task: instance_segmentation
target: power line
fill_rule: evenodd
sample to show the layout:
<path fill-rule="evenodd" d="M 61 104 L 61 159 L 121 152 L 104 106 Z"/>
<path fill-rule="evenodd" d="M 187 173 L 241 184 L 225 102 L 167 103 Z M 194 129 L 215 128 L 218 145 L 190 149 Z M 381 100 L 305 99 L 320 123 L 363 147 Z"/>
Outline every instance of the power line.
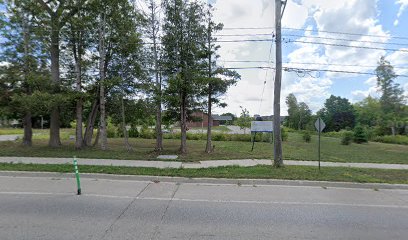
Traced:
<path fill-rule="evenodd" d="M 358 33 L 342 32 L 336 31 L 316 30 L 310 29 L 298 28 L 282 27 L 282 29 L 296 31 L 314 32 L 318 32 L 334 34 L 346 35 L 361 36 L 373 37 L 382 38 L 388 38 L 401 39 L 408 40 L 408 37 L 406 37 L 391 35 L 383 36 L 385 35 L 366 34 Z M 264 30 L 275 29 L 272 27 L 225 27 L 227 28 L 223 28 L 223 30 Z"/>
<path fill-rule="evenodd" d="M 299 37 L 306 38 L 323 39 L 327 40 L 344 41 L 352 42 L 369 43 L 379 44 L 390 45 L 404 46 L 408 47 L 408 43 L 401 43 L 387 42 L 383 42 L 364 40 L 358 40 L 339 38 L 326 37 L 316 36 L 310 36 L 291 34 L 282 34 L 285 36 Z"/>
<path fill-rule="evenodd" d="M 355 48 L 367 49 L 380 50 L 390 51 L 399 52 L 407 52 L 408 54 L 408 50 L 404 49 L 399 49 L 385 48 L 373 47 L 363 46 L 359 46 L 340 44 L 328 43 L 320 42 L 316 42 L 297 40 L 289 40 L 284 42 L 289 43 L 293 43 L 291 42 L 298 43 L 303 43 L 314 44 L 330 46 L 346 47 Z"/>
<path fill-rule="evenodd" d="M 369 72 L 351 71 L 340 70 L 322 69 L 304 68 L 298 68 L 284 67 L 284 70 L 288 72 L 324 72 L 343 73 L 351 74 L 370 75 L 375 75 L 377 74 L 373 72 Z M 408 79 L 408 75 L 395 75 L 398 77 L 407 77 Z"/>
<path fill-rule="evenodd" d="M 263 86 L 263 90 L 262 90 L 260 103 L 259 110 L 258 112 L 262 111 L 261 110 L 263 99 L 264 92 L 266 87 L 268 73 L 268 69 L 267 71 L 266 69 L 264 82 Z M 268 60 L 268 64 L 270 64 L 272 52 L 273 42 L 274 41 L 272 41 L 270 46 Z M 273 40 L 274 36 L 273 33 L 271 36 L 272 40 Z"/>
<path fill-rule="evenodd" d="M 285 64 L 307 65 L 316 65 L 331 66 L 348 67 L 352 67 L 371 68 L 375 68 L 379 66 L 377 65 L 366 65 L 346 64 L 328 63 L 324 63 L 304 62 L 295 62 L 292 61 L 288 62 L 282 62 Z M 231 63 L 273 63 L 273 62 L 265 60 L 222 60 L 222 62 Z M 408 71 L 408 66 L 405 66 L 401 65 L 399 66 L 393 66 L 394 69 L 407 69 Z"/>
<path fill-rule="evenodd" d="M 386 36 L 382 35 L 366 34 L 356 33 L 340 32 L 336 31 L 331 31 L 319 30 L 307 29 L 293 28 L 285 27 L 287 28 L 283 28 L 283 29 L 299 31 L 312 32 L 320 32 L 334 34 L 344 35 L 363 36 L 373 37 L 382 38 L 391 38 L 408 40 L 408 37 L 394 36 L 390 35 Z"/>

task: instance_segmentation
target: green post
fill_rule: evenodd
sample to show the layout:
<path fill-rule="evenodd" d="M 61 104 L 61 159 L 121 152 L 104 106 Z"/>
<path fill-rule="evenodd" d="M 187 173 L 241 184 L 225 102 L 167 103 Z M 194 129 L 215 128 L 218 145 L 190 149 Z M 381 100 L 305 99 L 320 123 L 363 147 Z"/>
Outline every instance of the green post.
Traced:
<path fill-rule="evenodd" d="M 75 173 L 77 184 L 77 194 L 80 195 L 81 195 L 80 177 L 79 176 L 78 165 L 75 155 L 74 158 L 74 162 L 73 160 Z"/>

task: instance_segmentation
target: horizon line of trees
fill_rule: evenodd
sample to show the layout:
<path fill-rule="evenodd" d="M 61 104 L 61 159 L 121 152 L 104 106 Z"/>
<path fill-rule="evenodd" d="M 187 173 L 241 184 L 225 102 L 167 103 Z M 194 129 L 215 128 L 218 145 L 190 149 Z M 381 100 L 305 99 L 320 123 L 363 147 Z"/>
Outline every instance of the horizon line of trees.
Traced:
<path fill-rule="evenodd" d="M 286 103 L 288 107 L 288 116 L 285 122 L 285 126 L 295 129 L 302 130 L 314 130 L 314 122 L 318 117 L 322 118 L 326 125 L 325 132 L 345 130 L 351 130 L 356 127 L 370 129 L 375 136 L 404 134 L 408 136 L 408 108 L 407 101 L 402 88 L 395 80 L 397 76 L 390 62 L 386 61 L 384 57 L 381 57 L 375 70 L 380 97 L 376 98 L 369 96 L 355 104 L 351 104 L 348 99 L 332 95 L 325 101 L 323 109 L 322 107 L 314 116 L 306 103 L 302 102 L 298 103 L 294 93 L 289 94 L 286 99 Z"/>

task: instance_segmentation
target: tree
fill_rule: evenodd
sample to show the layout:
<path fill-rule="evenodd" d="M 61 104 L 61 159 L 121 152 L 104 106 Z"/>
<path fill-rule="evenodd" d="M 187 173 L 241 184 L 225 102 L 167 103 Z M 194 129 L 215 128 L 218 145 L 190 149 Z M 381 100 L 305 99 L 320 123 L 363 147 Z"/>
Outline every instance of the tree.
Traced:
<path fill-rule="evenodd" d="M 394 80 L 397 76 L 394 71 L 393 67 L 390 62 L 386 61 L 384 57 L 381 57 L 376 69 L 377 81 L 377 85 L 380 89 L 381 94 L 380 101 L 381 110 L 383 115 L 384 120 L 389 123 L 391 130 L 393 136 L 396 132 L 396 123 L 398 120 L 403 118 L 404 110 L 404 100 L 403 90 Z"/>
<path fill-rule="evenodd" d="M 204 48 L 207 56 L 207 60 L 206 67 L 208 69 L 207 74 L 207 83 L 204 92 L 207 97 L 207 111 L 209 122 L 208 120 L 207 133 L 207 139 L 205 152 L 210 154 L 213 150 L 211 135 L 212 123 L 212 108 L 214 103 L 225 108 L 226 104 L 225 103 L 221 103 L 219 99 L 220 96 L 226 93 L 227 89 L 232 85 L 236 83 L 240 76 L 237 72 L 225 69 L 218 66 L 216 61 L 218 57 L 216 51 L 221 47 L 214 43 L 217 39 L 212 35 L 216 32 L 222 30 L 223 26 L 222 24 L 217 24 L 211 19 L 213 18 L 212 14 L 213 8 L 209 3 L 206 13 L 206 21 L 207 25 L 206 40 L 207 40 L 206 45 Z"/>
<path fill-rule="evenodd" d="M 60 93 L 61 82 L 60 75 L 60 31 L 71 17 L 76 14 L 86 0 L 69 1 L 59 0 L 58 1 L 46 2 L 42 0 L 35 0 L 47 15 L 46 18 L 39 19 L 39 21 L 49 34 L 50 41 L 49 46 L 49 50 L 51 58 L 51 73 L 54 92 L 56 94 Z M 56 147 L 61 145 L 60 136 L 60 120 L 59 107 L 56 106 L 52 108 L 50 124 L 50 133 L 49 146 Z"/>
<path fill-rule="evenodd" d="M 357 125 L 354 129 L 354 136 L 353 138 L 354 142 L 360 144 L 368 141 L 367 136 L 365 132 L 363 127 L 361 125 Z"/>
<path fill-rule="evenodd" d="M 372 127 L 376 126 L 378 124 L 382 114 L 381 113 L 381 108 L 380 101 L 377 99 L 370 96 L 368 96 L 368 97 L 359 102 L 355 103 L 353 106 L 356 112 L 356 122 L 360 124 L 365 126 Z"/>
<path fill-rule="evenodd" d="M 44 52 L 43 37 L 42 32 L 37 29 L 35 25 L 35 17 L 40 14 L 37 8 L 31 2 L 17 1 L 7 1 L 6 10 L 9 17 L 2 16 L 0 20 L 1 31 L 5 41 L 2 47 L 2 53 L 0 58 L 0 62 L 7 62 L 7 64 L 1 66 L 2 74 L 0 75 L 2 88 L 2 100 L 0 103 L 1 107 L 12 117 L 21 118 L 24 125 L 23 146 L 32 146 L 32 117 L 39 113 L 39 108 L 33 107 L 34 103 L 38 103 L 35 98 L 36 94 L 32 95 L 36 89 L 41 88 L 41 81 L 47 82 L 46 59 Z"/>
<path fill-rule="evenodd" d="M 101 150 L 107 150 L 107 124 L 106 97 L 109 89 L 113 87 L 115 83 L 120 84 L 123 79 L 137 79 L 134 74 L 141 71 L 141 67 L 138 62 L 140 61 L 141 55 L 140 49 L 142 45 L 139 32 L 137 32 L 137 26 L 140 16 L 133 9 L 128 0 L 117 0 L 111 1 L 105 0 L 95 2 L 95 17 L 99 19 L 96 49 L 97 48 L 99 52 L 95 55 L 99 62 L 98 66 L 99 82 L 99 108 L 100 112 L 99 143 Z M 122 79 L 118 81 L 113 78 Z"/>
<path fill-rule="evenodd" d="M 286 123 L 287 127 L 294 128 L 298 125 L 297 124 L 299 118 L 298 114 L 299 115 L 298 103 L 296 98 L 294 94 L 292 93 L 290 93 L 286 98 L 286 104 L 288 108 L 288 116 L 286 120 Z"/>
<path fill-rule="evenodd" d="M 350 128 L 354 128 L 355 122 L 355 115 L 354 108 L 346 98 L 337 97 L 332 94 L 325 102 L 323 109 L 319 110 L 318 115 L 322 117 L 326 125 L 325 131 L 339 131 L 346 128 L 346 127 Z"/>
<path fill-rule="evenodd" d="M 299 130 L 305 129 L 307 124 L 311 119 L 311 111 L 306 103 L 302 102 L 298 103 L 296 98 L 294 94 L 292 93 L 288 95 L 286 99 L 286 103 L 288 107 L 288 117 L 286 120 L 286 125 L 291 128 L 295 128 Z"/>
<path fill-rule="evenodd" d="M 240 115 L 234 123 L 240 127 L 240 129 L 244 129 L 244 134 L 246 134 L 246 129 L 250 127 L 251 125 L 251 121 L 253 120 L 251 116 L 249 115 L 249 111 L 241 106 L 240 105 L 241 110 L 241 114 Z"/>
<path fill-rule="evenodd" d="M 151 61 L 153 69 L 153 73 L 155 82 L 153 89 L 153 93 L 156 104 L 156 125 L 155 129 L 156 133 L 156 144 L 155 151 L 163 151 L 163 146 L 162 121 L 162 79 L 160 69 L 161 69 L 159 61 L 160 50 L 158 43 L 160 37 L 159 33 L 160 27 L 159 10 L 159 6 L 155 2 L 155 0 L 149 0 L 148 5 L 149 11 L 147 27 L 147 37 L 152 41 L 151 52 L 152 52 Z"/>
<path fill-rule="evenodd" d="M 181 138 L 180 153 L 187 153 L 186 136 L 187 127 L 186 123 L 189 108 L 194 107 L 203 85 L 202 63 L 206 57 L 203 53 L 203 44 L 205 41 L 205 33 L 206 27 L 204 24 L 204 8 L 202 4 L 197 1 L 177 0 L 164 0 L 163 5 L 165 18 L 163 28 L 163 35 L 162 39 L 163 49 L 163 65 L 168 87 L 166 92 L 168 108 L 174 108 L 177 104 L 179 112 L 179 120 L 181 128 Z"/>

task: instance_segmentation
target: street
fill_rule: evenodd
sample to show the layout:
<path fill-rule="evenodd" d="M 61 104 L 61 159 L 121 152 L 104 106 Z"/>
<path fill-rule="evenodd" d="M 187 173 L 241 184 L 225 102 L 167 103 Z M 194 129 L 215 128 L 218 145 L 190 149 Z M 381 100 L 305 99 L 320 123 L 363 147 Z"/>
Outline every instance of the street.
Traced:
<path fill-rule="evenodd" d="M 337 187 L 315 186 L 231 184 L 219 183 L 186 183 L 87 178 L 81 180 L 83 195 L 76 196 L 76 183 L 74 178 L 41 176 L 18 176 L 0 176 L 0 240 L 37 239 L 155 239 L 321 239 L 408 239 L 408 189 L 385 189 Z"/>

